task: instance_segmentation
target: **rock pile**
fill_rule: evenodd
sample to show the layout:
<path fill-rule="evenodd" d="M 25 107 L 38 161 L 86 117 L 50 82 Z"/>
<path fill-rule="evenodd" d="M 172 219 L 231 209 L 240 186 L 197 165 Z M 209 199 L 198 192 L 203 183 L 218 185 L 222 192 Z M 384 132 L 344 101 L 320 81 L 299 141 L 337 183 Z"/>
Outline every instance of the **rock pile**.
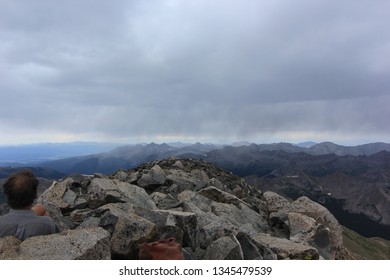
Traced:
<path fill-rule="evenodd" d="M 263 193 L 248 184 L 242 179 L 205 162 L 196 160 L 172 158 L 148 163 L 128 171 L 120 170 L 109 176 L 98 174 L 90 176 L 70 176 L 60 182 L 56 182 L 42 194 L 39 200 L 48 210 L 53 219 L 59 224 L 63 231 L 59 234 L 31 237 L 22 242 L 12 237 L 0 238 L 0 259 L 137 259 L 139 244 L 173 236 L 178 240 L 193 259 L 223 260 L 232 259 L 336 259 L 343 251 L 342 232 L 339 223 L 327 209 L 305 197 L 298 198 L 294 203 L 275 193 L 269 192 Z"/>

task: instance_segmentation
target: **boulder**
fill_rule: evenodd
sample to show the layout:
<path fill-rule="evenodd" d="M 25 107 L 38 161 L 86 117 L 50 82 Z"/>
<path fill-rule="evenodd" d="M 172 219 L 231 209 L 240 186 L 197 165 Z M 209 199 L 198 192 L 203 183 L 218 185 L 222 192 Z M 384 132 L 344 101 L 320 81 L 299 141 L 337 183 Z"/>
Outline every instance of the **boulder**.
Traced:
<path fill-rule="evenodd" d="M 203 258 L 205 260 L 243 260 L 244 258 L 243 252 L 242 252 L 240 244 L 237 239 L 233 236 L 224 236 L 212 242 L 207 248 Z"/>
<path fill-rule="evenodd" d="M 165 184 L 167 178 L 164 172 L 159 165 L 154 165 L 150 170 L 150 171 L 142 175 L 138 182 L 137 182 L 139 186 L 146 189 L 147 190 L 152 190 L 160 186 Z"/>
<path fill-rule="evenodd" d="M 121 181 L 126 182 L 128 177 L 128 173 L 124 170 L 118 170 L 118 171 L 114 173 L 111 177 L 111 178 Z"/>
<path fill-rule="evenodd" d="M 180 160 L 177 160 L 173 165 L 174 168 L 180 169 L 184 169 L 184 166 Z"/>
<path fill-rule="evenodd" d="M 210 179 L 209 185 L 214 187 L 222 191 L 227 191 L 227 187 L 221 182 L 216 178 L 215 179 L 214 177 Z"/>
<path fill-rule="evenodd" d="M 295 259 L 310 260 L 319 259 L 319 254 L 317 249 L 313 247 L 300 243 L 295 242 L 282 238 L 275 237 L 260 233 L 255 235 L 251 235 L 252 240 L 261 245 L 267 247 L 276 253 L 278 259 Z"/>
<path fill-rule="evenodd" d="M 189 202 L 199 208 L 201 211 L 206 212 L 211 212 L 211 206 L 212 202 L 214 201 L 196 192 L 189 190 L 188 190 L 181 192 L 177 197 L 178 201 L 182 202 L 186 202 L 189 203 Z"/>
<path fill-rule="evenodd" d="M 208 186 L 210 182 L 210 180 L 208 176 L 205 172 L 204 170 L 203 170 L 196 169 L 191 171 L 191 176 L 193 177 L 195 185 L 195 191 L 200 190 Z"/>
<path fill-rule="evenodd" d="M 8 260 L 17 259 L 19 254 L 19 246 L 21 242 L 20 240 L 12 236 L 8 236 L 6 237 L 0 238 L 0 259 L 3 260 Z"/>
<path fill-rule="evenodd" d="M 39 260 L 90 260 L 111 259 L 110 246 L 110 236 L 108 232 L 98 226 L 94 228 L 67 230 L 57 234 L 30 237 L 22 242 L 13 237 L 8 237 L 0 239 L 0 253 L 1 259 L 8 259 Z M 7 251 L 2 251 L 3 246 L 1 242 L 8 242 Z"/>
<path fill-rule="evenodd" d="M 159 209 L 167 210 L 180 207 L 182 206 L 182 202 L 179 201 L 174 197 L 170 194 L 164 194 L 159 192 L 155 192 L 151 194 L 151 198 L 152 198 L 156 205 Z"/>
<path fill-rule="evenodd" d="M 167 197 L 167 194 L 166 194 L 159 192 L 153 192 L 150 196 L 150 197 L 153 201 L 157 207 L 159 207 L 159 203 L 165 198 Z"/>
<path fill-rule="evenodd" d="M 268 191 L 263 194 L 263 195 L 267 203 L 269 212 L 276 212 L 280 210 L 284 209 L 290 205 L 291 203 L 285 198 L 280 195 L 270 191 Z"/>
<path fill-rule="evenodd" d="M 282 210 L 278 210 L 280 211 L 269 213 L 269 224 L 271 227 L 274 235 L 278 237 L 287 238 L 291 237 L 290 236 L 290 227 L 288 219 L 288 216 L 286 212 Z"/>
<path fill-rule="evenodd" d="M 73 183 L 73 179 L 72 178 L 68 178 L 61 182 L 53 182 L 53 184 L 48 189 L 44 191 L 40 197 L 38 198 L 38 202 L 44 205 L 45 205 L 46 202 L 50 202 L 50 204 L 55 205 L 57 208 L 62 209 L 66 209 L 70 205 L 62 199 L 68 189 L 69 186 Z"/>
<path fill-rule="evenodd" d="M 335 217 L 330 213 L 328 209 L 306 197 L 300 197 L 292 203 L 288 209 L 289 212 L 294 212 L 301 213 L 305 215 L 314 219 L 319 225 L 316 230 L 311 232 L 310 239 L 309 243 L 319 249 L 321 255 L 326 259 L 334 259 L 336 256 L 338 251 L 342 250 L 343 244 L 342 228 Z"/>
<path fill-rule="evenodd" d="M 196 215 L 193 213 L 184 212 L 169 210 L 160 210 L 155 212 L 167 214 L 166 222 L 166 226 L 169 226 L 175 229 L 179 229 L 182 233 L 182 237 L 179 239 L 181 244 L 185 247 L 189 247 L 194 250 L 198 245 L 198 236 L 199 232 Z M 159 238 L 165 238 L 173 236 L 166 233 L 161 234 Z"/>
<path fill-rule="evenodd" d="M 197 218 L 194 213 L 171 210 L 151 210 L 140 207 L 134 207 L 132 211 L 139 216 L 141 216 L 150 221 L 156 226 L 156 238 L 163 239 L 171 237 L 175 237 L 177 241 L 181 243 L 185 247 L 189 247 L 194 249 L 198 246 L 197 243 L 198 227 Z"/>
<path fill-rule="evenodd" d="M 44 191 L 38 199 L 37 202 L 43 205 L 46 209 L 49 214 L 62 230 L 71 229 L 75 227 L 74 222 L 66 216 L 68 213 L 73 211 L 76 209 L 82 209 L 88 206 L 89 202 L 83 197 L 85 190 L 81 190 L 81 185 L 77 182 L 71 177 L 70 177 L 60 182 L 54 182 L 48 189 Z"/>
<path fill-rule="evenodd" d="M 214 201 L 221 203 L 234 204 L 232 205 L 238 206 L 241 204 L 246 204 L 244 201 L 229 193 L 221 190 L 215 187 L 211 186 L 200 190 L 198 193 Z"/>
<path fill-rule="evenodd" d="M 103 206 L 96 210 L 94 215 L 90 218 L 95 223 L 109 231 L 111 234 L 111 252 L 114 258 L 132 259 L 137 258 L 138 252 L 138 245 L 145 242 L 149 242 L 156 238 L 157 234 L 156 225 L 152 222 L 136 214 L 134 210 L 134 205 L 127 203 L 111 203 Z"/>
<path fill-rule="evenodd" d="M 169 186 L 175 186 L 175 189 L 170 189 L 171 194 L 172 193 L 180 193 L 186 190 L 194 190 L 196 185 L 196 181 L 191 175 L 184 171 L 180 169 L 174 169 L 167 172 L 167 182 Z"/>
<path fill-rule="evenodd" d="M 71 229 L 75 228 L 75 224 L 73 220 L 68 216 L 63 214 L 61 210 L 58 206 L 57 204 L 53 204 L 50 200 L 42 200 L 42 204 L 46 209 L 49 214 L 49 215 L 59 226 L 61 230 Z"/>
<path fill-rule="evenodd" d="M 208 223 L 203 226 L 199 228 L 199 238 L 197 243 L 200 248 L 205 249 L 209 246 L 209 244 L 218 239 L 222 237 L 233 235 L 237 234 L 240 231 L 239 228 L 231 223 L 219 218 L 213 219 L 210 218 Z"/>
<path fill-rule="evenodd" d="M 254 231 L 249 233 L 262 232 L 267 232 L 269 227 L 268 228 L 268 223 L 266 219 L 262 216 L 251 209 L 244 204 L 240 204 L 239 207 L 234 206 L 236 205 L 215 202 L 211 202 L 211 212 L 217 216 L 225 220 L 242 229 L 248 228 Z"/>
<path fill-rule="evenodd" d="M 269 248 L 263 244 L 257 242 L 253 240 L 250 236 L 245 233 L 241 232 L 239 232 L 236 236 L 236 237 L 239 242 L 243 252 L 244 258 L 246 260 L 275 260 L 277 259 L 277 255 Z"/>
<path fill-rule="evenodd" d="M 279 237 L 283 237 L 315 247 L 323 258 L 328 259 L 335 259 L 338 253 L 343 248 L 342 233 L 342 227 L 328 209 L 306 197 L 301 197 L 291 203 L 283 197 L 275 193 L 269 191 L 264 193 L 264 197 L 267 202 L 270 213 L 269 216 L 269 221 L 275 235 Z"/>
<path fill-rule="evenodd" d="M 126 182 L 113 181 L 107 178 L 94 178 L 91 182 L 89 193 L 90 208 L 94 209 L 106 204 L 111 203 L 131 203 L 135 205 L 140 205 L 143 207 L 153 209 L 157 209 L 156 205 L 150 197 L 143 188 Z"/>
<path fill-rule="evenodd" d="M 287 214 L 289 227 L 290 231 L 290 235 L 289 239 L 298 242 L 302 242 L 306 240 L 309 234 L 313 232 L 317 228 L 317 224 L 316 220 L 308 216 L 298 213 L 292 212 Z"/>

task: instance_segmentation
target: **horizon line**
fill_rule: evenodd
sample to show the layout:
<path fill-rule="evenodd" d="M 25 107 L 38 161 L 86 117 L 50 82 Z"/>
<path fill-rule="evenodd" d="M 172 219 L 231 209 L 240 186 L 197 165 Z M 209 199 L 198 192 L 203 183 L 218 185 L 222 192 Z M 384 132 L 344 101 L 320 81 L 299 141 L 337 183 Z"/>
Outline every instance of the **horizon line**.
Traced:
<path fill-rule="evenodd" d="M 327 140 L 325 141 L 313 141 L 311 140 L 295 142 L 285 141 L 263 142 L 245 141 L 247 140 L 229 142 L 223 143 L 217 141 L 215 142 L 207 141 L 203 142 L 199 141 L 192 142 L 188 141 L 151 141 L 147 142 L 143 141 L 137 142 L 107 141 L 103 141 L 78 140 L 74 141 L 68 141 L 50 142 L 52 141 L 44 142 L 31 142 L 11 144 L 6 143 L 2 144 L 0 142 L 0 147 L 20 147 L 24 146 L 45 145 L 60 145 L 83 144 L 113 145 L 121 146 L 132 145 L 141 145 L 156 144 L 160 145 L 165 144 L 174 144 L 193 145 L 198 143 L 205 145 L 209 144 L 212 145 L 224 145 L 226 146 L 242 144 L 244 146 L 253 144 L 258 145 L 266 144 L 264 145 L 281 144 L 301 145 L 308 144 L 315 145 L 320 144 L 329 143 L 341 146 L 351 147 L 370 144 L 390 144 L 390 142 L 376 141 L 372 141 L 362 142 L 359 144 L 341 144 L 334 141 Z"/>

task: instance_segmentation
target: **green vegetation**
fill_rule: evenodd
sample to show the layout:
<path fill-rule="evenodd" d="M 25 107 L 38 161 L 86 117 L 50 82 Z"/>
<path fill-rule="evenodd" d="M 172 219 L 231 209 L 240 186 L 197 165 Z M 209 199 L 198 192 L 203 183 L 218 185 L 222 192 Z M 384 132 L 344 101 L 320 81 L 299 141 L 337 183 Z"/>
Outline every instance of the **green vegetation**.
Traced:
<path fill-rule="evenodd" d="M 376 260 L 385 259 L 390 260 L 390 241 L 380 238 L 368 238 L 364 237 L 353 231 L 344 227 L 343 228 L 343 233 L 344 245 L 347 250 L 357 259 L 368 260 Z"/>

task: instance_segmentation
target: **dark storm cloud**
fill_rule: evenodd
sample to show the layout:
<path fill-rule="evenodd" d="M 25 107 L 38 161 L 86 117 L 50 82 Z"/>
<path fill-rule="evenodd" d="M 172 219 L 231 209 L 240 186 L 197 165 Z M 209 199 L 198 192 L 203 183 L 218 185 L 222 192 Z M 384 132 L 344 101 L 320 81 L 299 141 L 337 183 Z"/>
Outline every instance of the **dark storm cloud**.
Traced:
<path fill-rule="evenodd" d="M 390 35 L 389 31 L 390 5 L 388 1 L 238 1 L 42 1 L 8 0 L 0 3 L 0 92 L 3 106 L 0 112 L 0 133 L 2 142 L 21 141 L 21 135 L 31 141 L 62 140 L 126 140 L 183 139 L 228 141 L 237 139 L 259 141 L 315 139 L 320 140 L 359 141 L 372 140 L 385 141 L 389 138 L 388 111 L 385 106 L 390 100 L 390 81 L 387 77 L 390 69 Z"/>

